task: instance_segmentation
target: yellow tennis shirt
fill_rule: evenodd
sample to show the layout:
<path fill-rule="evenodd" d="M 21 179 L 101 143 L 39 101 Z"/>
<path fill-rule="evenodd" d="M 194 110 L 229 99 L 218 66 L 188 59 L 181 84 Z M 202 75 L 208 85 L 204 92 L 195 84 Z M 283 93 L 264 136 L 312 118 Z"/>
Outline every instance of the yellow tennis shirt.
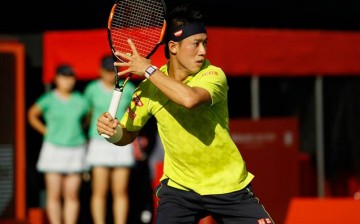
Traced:
<path fill-rule="evenodd" d="M 247 171 L 245 163 L 238 149 L 229 135 L 227 97 L 228 87 L 225 74 L 220 68 L 211 65 L 209 61 L 205 61 L 199 73 L 189 76 L 183 83 L 187 85 L 204 88 L 209 92 L 212 98 L 212 103 L 200 106 L 195 109 L 189 110 L 171 101 L 148 80 L 144 80 L 134 92 L 133 99 L 121 122 L 129 131 L 139 131 L 151 116 L 156 117 L 159 134 L 165 151 L 164 162 L 164 173 L 161 179 L 169 178 L 168 185 L 182 190 L 192 190 L 202 195 L 229 193 L 242 189 L 251 182 L 254 176 Z M 159 69 L 167 76 L 167 64 Z"/>

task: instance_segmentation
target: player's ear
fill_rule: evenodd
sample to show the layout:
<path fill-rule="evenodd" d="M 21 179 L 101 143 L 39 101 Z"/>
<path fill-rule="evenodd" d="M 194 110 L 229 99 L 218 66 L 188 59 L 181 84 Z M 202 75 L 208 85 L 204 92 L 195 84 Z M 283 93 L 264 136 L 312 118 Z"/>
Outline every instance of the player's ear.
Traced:
<path fill-rule="evenodd" d="M 178 44 L 177 43 L 173 41 L 169 41 L 168 46 L 169 50 L 172 55 L 175 55 L 177 52 L 177 48 Z"/>

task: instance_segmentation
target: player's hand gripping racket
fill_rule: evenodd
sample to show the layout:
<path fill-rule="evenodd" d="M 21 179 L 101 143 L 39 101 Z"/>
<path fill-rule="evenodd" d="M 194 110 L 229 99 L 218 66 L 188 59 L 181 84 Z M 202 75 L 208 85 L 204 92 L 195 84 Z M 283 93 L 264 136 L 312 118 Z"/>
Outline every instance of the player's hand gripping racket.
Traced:
<path fill-rule="evenodd" d="M 108 39 L 114 59 L 123 62 L 123 60 L 115 55 L 115 51 L 131 54 L 132 50 L 127 41 L 128 39 L 132 40 L 137 48 L 138 53 L 142 56 L 148 58 L 154 53 L 162 42 L 166 27 L 166 22 L 165 18 L 166 14 L 166 7 L 163 0 L 117 0 L 111 10 L 108 21 Z M 116 114 L 121 98 L 124 87 L 132 75 L 130 73 L 120 86 L 117 67 L 114 65 L 115 75 L 115 87 L 108 111 L 114 119 Z M 103 137 L 108 138 L 110 137 L 102 133 Z"/>

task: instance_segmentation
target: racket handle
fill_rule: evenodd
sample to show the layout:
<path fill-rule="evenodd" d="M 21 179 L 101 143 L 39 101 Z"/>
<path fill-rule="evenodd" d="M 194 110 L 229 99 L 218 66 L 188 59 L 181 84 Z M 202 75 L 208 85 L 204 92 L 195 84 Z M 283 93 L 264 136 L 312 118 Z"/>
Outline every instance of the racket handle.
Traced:
<path fill-rule="evenodd" d="M 108 111 L 112 117 L 113 118 L 115 118 L 121 98 L 123 92 L 118 89 L 114 89 L 112 97 Z M 105 134 L 101 134 L 102 137 L 106 138 L 110 138 L 111 137 Z"/>

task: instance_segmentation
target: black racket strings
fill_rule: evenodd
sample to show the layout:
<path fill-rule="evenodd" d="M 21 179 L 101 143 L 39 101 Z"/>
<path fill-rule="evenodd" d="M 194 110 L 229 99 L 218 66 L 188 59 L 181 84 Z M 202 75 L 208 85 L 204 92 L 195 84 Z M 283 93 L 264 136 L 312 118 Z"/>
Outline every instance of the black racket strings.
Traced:
<path fill-rule="evenodd" d="M 149 54 L 160 41 L 162 29 L 164 24 L 165 14 L 165 9 L 162 1 L 156 0 L 149 1 L 143 0 L 124 0 L 117 3 L 111 23 L 111 37 L 113 46 L 115 50 L 128 53 L 131 53 L 131 49 L 127 42 L 128 38 L 132 40 L 137 48 L 139 54 L 145 57 Z"/>

